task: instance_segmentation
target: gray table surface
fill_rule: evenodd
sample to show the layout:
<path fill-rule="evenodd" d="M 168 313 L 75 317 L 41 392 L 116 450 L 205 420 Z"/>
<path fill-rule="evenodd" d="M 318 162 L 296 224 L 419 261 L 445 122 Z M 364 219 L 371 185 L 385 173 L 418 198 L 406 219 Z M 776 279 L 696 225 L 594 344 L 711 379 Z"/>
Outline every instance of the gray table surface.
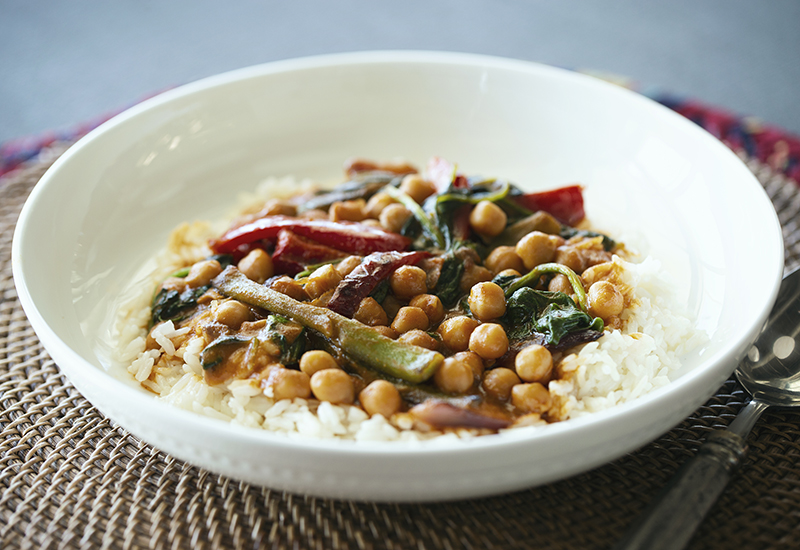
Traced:
<path fill-rule="evenodd" d="M 572 1 L 456 0 L 356 1 L 304 0 L 282 1 L 142 0 L 43 2 L 0 0 L 0 142 L 49 130 L 66 129 L 110 111 L 125 107 L 152 93 L 213 74 L 263 62 L 322 53 L 382 49 L 419 49 L 473 52 L 541 62 L 571 68 L 600 70 L 625 75 L 648 87 L 655 87 L 726 108 L 739 115 L 753 115 L 800 135 L 800 1 L 796 0 L 646 0 Z"/>

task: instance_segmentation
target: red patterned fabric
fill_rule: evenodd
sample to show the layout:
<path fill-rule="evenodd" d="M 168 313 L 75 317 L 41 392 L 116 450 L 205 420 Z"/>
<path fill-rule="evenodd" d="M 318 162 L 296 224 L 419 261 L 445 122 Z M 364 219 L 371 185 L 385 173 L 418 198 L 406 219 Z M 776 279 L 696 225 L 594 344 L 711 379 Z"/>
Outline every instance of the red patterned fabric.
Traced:
<path fill-rule="evenodd" d="M 773 126 L 765 125 L 753 118 L 739 117 L 718 108 L 710 107 L 698 102 L 681 100 L 670 96 L 653 94 L 651 98 L 681 114 L 705 129 L 735 151 L 743 151 L 749 156 L 769 165 L 771 169 L 785 175 L 800 185 L 800 136 L 793 135 Z"/>

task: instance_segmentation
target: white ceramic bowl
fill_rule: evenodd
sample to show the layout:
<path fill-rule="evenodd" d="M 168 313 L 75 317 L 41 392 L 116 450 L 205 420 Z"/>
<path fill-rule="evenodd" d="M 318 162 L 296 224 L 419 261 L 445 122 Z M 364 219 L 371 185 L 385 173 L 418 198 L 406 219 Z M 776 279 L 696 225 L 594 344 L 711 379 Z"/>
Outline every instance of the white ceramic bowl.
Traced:
<path fill-rule="evenodd" d="M 123 113 L 91 133 L 61 157 L 36 186 L 20 217 L 13 245 L 13 269 L 20 300 L 44 346 L 77 388 L 106 415 L 145 441 L 184 460 L 222 474 L 276 488 L 317 495 L 380 500 L 450 499 L 504 492 L 554 480 L 600 465 L 644 444 L 671 428 L 706 400 L 730 374 L 764 322 L 774 300 L 783 265 L 782 235 L 772 205 L 748 169 L 723 145 L 689 121 L 639 95 L 586 76 L 525 62 L 453 53 L 379 52 L 324 56 L 268 64 L 216 76 L 163 94 Z M 588 214 L 595 224 L 616 234 L 622 232 L 663 263 L 681 288 L 681 298 L 709 336 L 708 344 L 685 357 L 685 367 L 670 385 L 638 400 L 598 414 L 507 437 L 487 436 L 468 441 L 413 445 L 298 440 L 235 426 L 169 407 L 100 360 L 114 299 L 129 285 L 135 271 L 165 244 L 167 235 L 180 221 L 215 218 L 230 210 L 238 192 L 250 189 L 266 176 L 290 174 L 322 180 L 337 180 L 343 159 L 354 155 L 380 159 L 401 156 L 421 164 L 434 154 L 454 160 L 465 173 L 501 176 L 534 190 L 577 181 L 585 184 Z"/>

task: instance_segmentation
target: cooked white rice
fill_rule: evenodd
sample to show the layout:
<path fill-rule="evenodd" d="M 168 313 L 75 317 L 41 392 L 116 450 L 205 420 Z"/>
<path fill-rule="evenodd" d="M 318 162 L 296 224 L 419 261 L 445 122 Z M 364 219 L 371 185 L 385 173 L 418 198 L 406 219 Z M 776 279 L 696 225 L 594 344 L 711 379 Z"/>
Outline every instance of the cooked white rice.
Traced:
<path fill-rule="evenodd" d="M 156 394 L 158 399 L 184 409 L 244 426 L 264 429 L 294 437 L 315 438 L 337 438 L 367 441 L 410 441 L 442 437 L 471 437 L 475 432 L 463 429 L 448 433 L 414 431 L 410 418 L 400 414 L 390 421 L 377 414 L 371 418 L 359 408 L 301 399 L 275 401 L 269 392 L 249 380 L 235 380 L 219 386 L 210 386 L 205 383 L 199 356 L 206 342 L 190 333 L 190 328 L 176 329 L 171 321 L 161 324 L 151 333 L 159 348 L 146 350 L 147 326 L 150 315 L 149 303 L 153 290 L 167 275 L 208 255 L 207 241 L 214 233 L 208 224 L 195 223 L 181 225 L 171 236 L 167 247 L 156 260 L 157 268 L 143 281 L 136 285 L 137 292 L 120 307 L 113 333 L 117 359 L 141 385 Z M 606 332 L 602 338 L 586 345 L 577 353 L 563 359 L 560 369 L 563 377 L 548 384 L 556 405 L 552 411 L 561 421 L 606 409 L 641 396 L 670 382 L 670 375 L 679 369 L 681 356 L 702 343 L 704 336 L 675 302 L 673 288 L 666 282 L 658 261 L 649 257 L 640 263 L 629 263 L 615 256 L 614 260 L 622 269 L 624 281 L 634 289 L 633 305 L 622 314 L 623 328 Z M 538 429 L 546 423 L 542 422 L 526 429 Z M 274 180 L 263 188 L 276 189 Z"/>
<path fill-rule="evenodd" d="M 549 386 L 551 393 L 561 398 L 561 419 L 573 418 L 606 409 L 639 397 L 669 383 L 671 375 L 679 370 L 681 357 L 704 342 L 706 337 L 683 312 L 674 299 L 674 290 L 665 279 L 659 261 L 649 257 L 640 263 L 630 263 L 615 257 L 614 261 L 623 268 L 625 282 L 634 289 L 634 303 L 620 315 L 624 325 L 621 330 L 606 331 L 603 337 L 582 347 L 580 351 L 565 358 L 561 362 L 562 379 L 551 382 Z"/>

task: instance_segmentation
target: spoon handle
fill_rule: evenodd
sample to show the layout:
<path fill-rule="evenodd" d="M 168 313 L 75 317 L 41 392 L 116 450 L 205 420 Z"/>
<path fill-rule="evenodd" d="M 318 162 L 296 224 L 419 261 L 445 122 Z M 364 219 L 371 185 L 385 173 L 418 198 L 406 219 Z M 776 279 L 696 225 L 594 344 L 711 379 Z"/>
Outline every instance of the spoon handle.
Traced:
<path fill-rule="evenodd" d="M 618 543 L 613 550 L 678 550 L 685 547 L 703 518 L 722 492 L 747 449 L 746 444 L 742 437 L 728 430 L 719 430 L 712 433 L 699 450 L 696 456 L 684 464 Z"/>

